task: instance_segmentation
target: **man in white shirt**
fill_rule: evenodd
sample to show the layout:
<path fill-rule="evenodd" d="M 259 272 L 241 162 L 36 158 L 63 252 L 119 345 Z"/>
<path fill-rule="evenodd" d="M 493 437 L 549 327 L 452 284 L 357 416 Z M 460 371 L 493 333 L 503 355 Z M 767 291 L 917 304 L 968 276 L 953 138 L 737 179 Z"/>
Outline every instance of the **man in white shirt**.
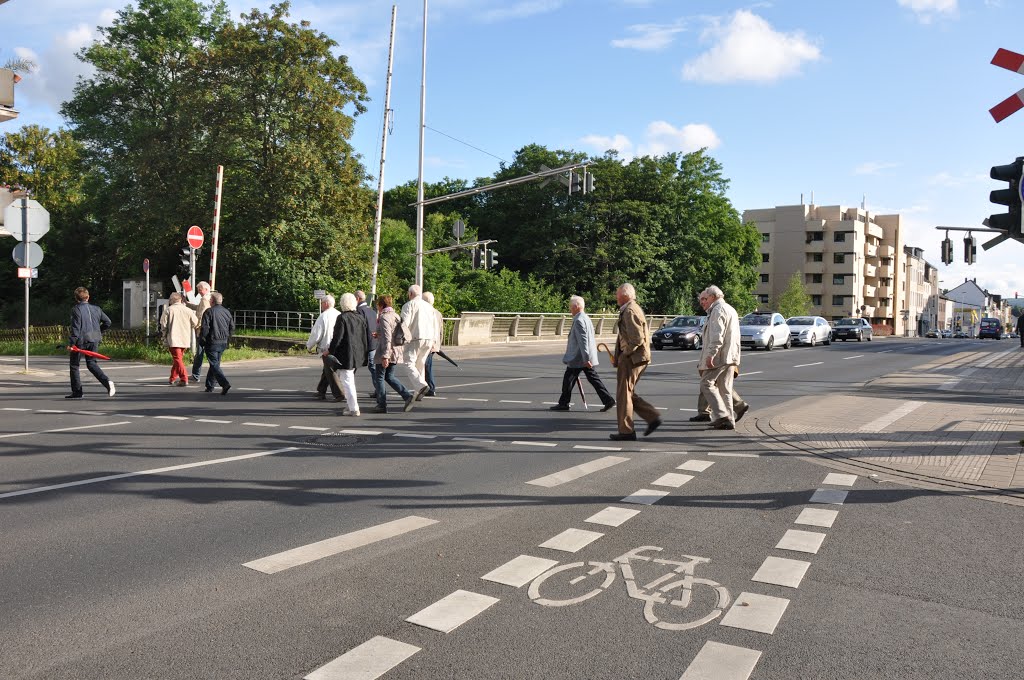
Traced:
<path fill-rule="evenodd" d="M 436 337 L 439 335 L 433 306 L 421 298 L 421 287 L 413 283 L 408 290 L 408 301 L 403 305 L 400 317 L 405 339 L 403 364 L 410 381 L 409 387 L 415 396 L 420 398 L 430 389 L 425 377 L 425 363 Z"/>
<path fill-rule="evenodd" d="M 325 400 L 327 387 L 330 386 L 335 401 L 341 401 L 343 397 L 340 391 L 331 379 L 329 371 L 333 370 L 328 365 L 326 357 L 329 357 L 329 347 L 332 339 L 336 321 L 340 313 L 335 307 L 335 298 L 328 294 L 323 297 L 320 304 L 321 312 L 314 324 L 306 344 L 307 350 L 316 349 L 324 364 L 317 390 L 317 400 Z"/>

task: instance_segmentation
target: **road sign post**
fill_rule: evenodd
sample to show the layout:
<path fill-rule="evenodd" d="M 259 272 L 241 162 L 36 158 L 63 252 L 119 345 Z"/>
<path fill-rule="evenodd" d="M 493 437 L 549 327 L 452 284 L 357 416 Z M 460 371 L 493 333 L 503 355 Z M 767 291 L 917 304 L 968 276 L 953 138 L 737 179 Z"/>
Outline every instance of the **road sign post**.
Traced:
<path fill-rule="evenodd" d="M 146 345 L 148 346 L 150 342 L 150 303 L 150 262 L 148 258 L 143 259 L 143 269 L 146 278 L 145 287 L 146 313 Z"/>

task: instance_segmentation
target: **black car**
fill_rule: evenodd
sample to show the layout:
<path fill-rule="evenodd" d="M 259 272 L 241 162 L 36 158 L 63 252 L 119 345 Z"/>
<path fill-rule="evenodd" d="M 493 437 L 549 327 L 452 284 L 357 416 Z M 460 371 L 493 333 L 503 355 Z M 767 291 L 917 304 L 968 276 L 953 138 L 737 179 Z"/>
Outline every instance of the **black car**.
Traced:
<path fill-rule="evenodd" d="M 653 349 L 659 350 L 666 348 L 701 349 L 701 334 L 707 318 L 706 316 L 678 316 L 651 334 L 651 345 Z"/>
<path fill-rule="evenodd" d="M 846 340 L 871 341 L 873 336 L 873 329 L 868 319 L 862 318 L 844 318 L 836 322 L 833 326 L 833 340 L 841 340 L 845 342 Z"/>

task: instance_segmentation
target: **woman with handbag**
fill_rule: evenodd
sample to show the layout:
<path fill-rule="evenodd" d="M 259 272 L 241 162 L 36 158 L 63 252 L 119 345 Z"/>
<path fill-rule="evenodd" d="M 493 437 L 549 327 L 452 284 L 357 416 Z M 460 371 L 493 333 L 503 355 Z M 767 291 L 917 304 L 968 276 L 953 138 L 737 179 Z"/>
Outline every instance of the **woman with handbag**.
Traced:
<path fill-rule="evenodd" d="M 382 295 L 377 298 L 378 316 L 376 353 L 374 359 L 376 368 L 375 377 L 375 389 L 377 396 L 377 406 L 369 411 L 373 413 L 387 413 L 387 392 L 384 386 L 385 382 L 401 395 L 404 401 L 404 411 L 409 411 L 413 408 L 415 396 L 394 376 L 395 366 L 402 362 L 403 354 L 404 334 L 401 329 L 400 320 L 392 305 L 393 299 L 391 295 Z"/>

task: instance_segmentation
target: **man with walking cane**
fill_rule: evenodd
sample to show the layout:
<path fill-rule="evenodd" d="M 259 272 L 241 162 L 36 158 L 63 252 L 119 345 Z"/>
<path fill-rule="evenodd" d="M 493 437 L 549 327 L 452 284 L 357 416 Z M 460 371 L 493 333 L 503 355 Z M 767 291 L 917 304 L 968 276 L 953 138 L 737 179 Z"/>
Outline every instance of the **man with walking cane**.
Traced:
<path fill-rule="evenodd" d="M 594 330 L 591 320 L 584 310 L 585 302 L 581 296 L 571 296 L 570 301 L 570 309 L 573 319 L 568 338 L 567 348 L 562 360 L 566 367 L 563 377 L 562 390 L 558 403 L 549 409 L 555 411 L 569 411 L 572 391 L 573 387 L 578 384 L 582 395 L 582 386 L 578 376 L 582 371 L 587 379 L 594 388 L 603 405 L 602 413 L 616 406 L 616 402 L 603 383 L 595 369 L 599 363 Z"/>

